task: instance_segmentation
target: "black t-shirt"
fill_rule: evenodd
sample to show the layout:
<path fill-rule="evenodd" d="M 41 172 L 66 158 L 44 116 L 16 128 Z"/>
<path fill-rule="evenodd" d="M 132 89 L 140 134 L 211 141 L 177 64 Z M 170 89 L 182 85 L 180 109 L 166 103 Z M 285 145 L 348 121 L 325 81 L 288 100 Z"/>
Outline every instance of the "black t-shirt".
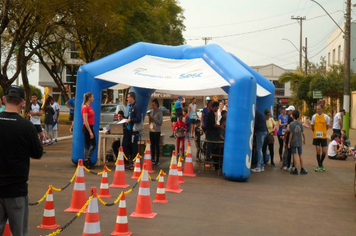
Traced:
<path fill-rule="evenodd" d="M 199 142 L 200 142 L 201 137 L 201 133 L 200 130 L 201 132 L 201 127 L 195 127 L 195 133 L 196 141 Z"/>
<path fill-rule="evenodd" d="M 18 113 L 2 112 L 0 115 L 0 198 L 10 198 L 26 196 L 28 192 L 27 184 L 29 172 L 30 157 L 38 159 L 42 156 L 43 150 L 39 140 L 37 132 L 34 126 L 30 121 L 23 118 Z"/>
<path fill-rule="evenodd" d="M 214 126 L 216 122 L 215 121 L 215 114 L 213 110 L 211 109 L 208 114 L 207 121 L 206 129 L 209 130 L 213 131 L 217 131 L 217 128 L 215 127 Z"/>

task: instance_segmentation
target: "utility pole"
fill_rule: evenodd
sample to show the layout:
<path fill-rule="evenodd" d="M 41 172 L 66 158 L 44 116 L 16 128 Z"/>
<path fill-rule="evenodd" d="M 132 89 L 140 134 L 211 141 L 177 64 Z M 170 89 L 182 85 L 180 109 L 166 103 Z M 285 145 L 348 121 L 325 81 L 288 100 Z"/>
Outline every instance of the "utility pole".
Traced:
<path fill-rule="evenodd" d="M 292 21 L 293 20 L 297 20 L 300 25 L 300 48 L 299 53 L 300 51 L 299 60 L 299 65 L 301 72 L 302 70 L 302 21 L 307 19 L 306 18 L 305 16 L 303 17 L 298 16 L 298 17 L 291 16 Z"/>
<path fill-rule="evenodd" d="M 305 45 L 304 49 L 305 55 L 305 76 L 309 75 L 308 74 L 308 70 L 307 72 L 308 65 L 307 52 L 307 36 L 305 39 Z"/>
<path fill-rule="evenodd" d="M 347 0 L 346 18 L 345 31 L 345 57 L 344 61 L 345 65 L 345 72 L 344 87 L 343 108 L 345 109 L 346 113 L 343 118 L 343 130 L 344 128 L 348 136 L 349 134 L 349 119 L 350 97 L 350 55 L 351 23 L 351 0 Z"/>
<path fill-rule="evenodd" d="M 211 38 L 213 37 L 205 37 L 201 38 L 205 41 L 205 45 L 207 45 L 208 41 L 213 39 Z"/>

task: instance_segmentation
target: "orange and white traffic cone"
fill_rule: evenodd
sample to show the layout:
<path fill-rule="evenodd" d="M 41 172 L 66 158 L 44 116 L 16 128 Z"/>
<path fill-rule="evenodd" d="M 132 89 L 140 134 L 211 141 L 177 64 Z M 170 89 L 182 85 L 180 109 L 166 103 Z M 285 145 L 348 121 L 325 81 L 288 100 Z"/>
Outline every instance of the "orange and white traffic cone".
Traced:
<path fill-rule="evenodd" d="M 139 154 L 139 153 L 137 154 L 135 160 L 136 158 L 135 165 L 133 175 L 131 178 L 134 179 L 138 179 L 140 177 L 141 173 L 141 167 L 140 160 L 141 156 Z"/>
<path fill-rule="evenodd" d="M 52 186 L 49 186 L 49 191 L 46 198 L 45 208 L 44 211 L 42 223 L 41 225 L 37 226 L 38 228 L 47 229 L 55 229 L 61 226 L 57 224 L 56 223 L 55 214 L 53 198 L 52 190 Z"/>
<path fill-rule="evenodd" d="M 108 171 L 106 164 L 103 169 L 104 173 L 102 175 L 101 185 L 100 186 L 99 197 L 104 198 L 111 198 L 111 196 L 109 192 L 108 177 L 107 171 Z"/>
<path fill-rule="evenodd" d="M 170 192 L 180 193 L 184 190 L 179 188 L 179 182 L 178 177 L 177 164 L 176 153 L 174 150 L 172 154 L 171 164 L 168 177 L 167 186 L 165 190 L 165 191 Z"/>
<path fill-rule="evenodd" d="M 148 172 L 145 168 L 146 168 L 146 165 L 143 165 L 143 173 L 141 178 L 138 196 L 137 200 L 136 209 L 130 216 L 132 217 L 153 218 L 157 215 L 157 213 L 153 213 L 152 210 L 151 198 L 150 193 L 150 187 L 149 183 Z"/>
<path fill-rule="evenodd" d="M 65 210 L 63 211 L 68 212 L 79 212 L 86 202 L 87 201 L 86 192 L 85 182 L 83 164 L 83 160 L 79 159 L 78 163 L 79 167 L 75 180 L 74 187 L 72 195 L 71 204 L 71 206 Z M 86 209 L 82 212 L 86 214 Z"/>
<path fill-rule="evenodd" d="M 164 184 L 164 174 L 162 170 L 161 171 L 159 176 L 159 180 L 156 193 L 156 197 L 153 201 L 153 202 L 162 203 L 166 203 L 169 201 L 166 198 Z"/>
<path fill-rule="evenodd" d="M 150 140 L 147 140 L 146 149 L 144 153 L 143 164 L 147 163 L 147 170 L 149 173 L 153 173 L 156 171 L 152 170 L 152 162 L 151 149 Z"/>
<path fill-rule="evenodd" d="M 127 212 L 126 207 L 125 194 L 126 193 L 122 192 L 122 196 L 119 203 L 118 213 L 117 215 L 116 222 L 115 231 L 112 232 L 111 235 L 117 235 L 128 236 L 132 234 L 132 232 L 129 232 L 128 223 Z"/>
<path fill-rule="evenodd" d="M 100 222 L 99 211 L 98 205 L 97 192 L 95 187 L 91 187 L 91 195 L 93 195 L 93 199 L 89 202 L 84 227 L 82 236 L 101 236 Z"/>
<path fill-rule="evenodd" d="M 121 146 L 119 149 L 119 154 L 116 162 L 116 166 L 115 171 L 113 183 L 109 186 L 111 187 L 120 188 L 126 188 L 130 185 L 126 184 L 125 168 L 124 159 L 123 155 L 124 155 L 123 149 Z"/>
<path fill-rule="evenodd" d="M 191 147 L 191 142 L 188 142 L 187 154 L 185 160 L 183 175 L 186 176 L 192 177 L 196 177 L 196 174 L 194 172 L 192 156 Z"/>
<path fill-rule="evenodd" d="M 183 179 L 182 163 L 182 161 L 183 159 L 179 157 L 178 160 L 179 158 L 178 164 L 178 168 L 177 166 L 178 172 L 178 179 L 179 183 L 185 183 L 185 181 Z"/>
<path fill-rule="evenodd" d="M 11 236 L 11 232 L 9 222 L 9 220 L 7 219 L 3 233 L 3 236 Z"/>

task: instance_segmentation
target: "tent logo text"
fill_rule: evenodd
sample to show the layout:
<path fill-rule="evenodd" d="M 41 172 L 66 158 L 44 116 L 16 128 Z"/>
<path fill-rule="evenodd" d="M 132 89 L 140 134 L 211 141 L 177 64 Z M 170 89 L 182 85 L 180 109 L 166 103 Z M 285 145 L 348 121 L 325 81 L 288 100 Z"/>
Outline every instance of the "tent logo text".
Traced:
<path fill-rule="evenodd" d="M 160 78 L 171 79 L 171 76 L 165 76 L 161 75 L 153 74 L 148 73 L 146 68 L 135 68 L 137 69 L 133 70 L 135 75 L 146 77 L 155 78 Z"/>
<path fill-rule="evenodd" d="M 194 70 L 180 75 L 180 79 L 193 78 L 202 77 L 203 73 L 204 72 L 200 72 L 199 73 L 200 69 L 196 69 L 198 70 Z"/>

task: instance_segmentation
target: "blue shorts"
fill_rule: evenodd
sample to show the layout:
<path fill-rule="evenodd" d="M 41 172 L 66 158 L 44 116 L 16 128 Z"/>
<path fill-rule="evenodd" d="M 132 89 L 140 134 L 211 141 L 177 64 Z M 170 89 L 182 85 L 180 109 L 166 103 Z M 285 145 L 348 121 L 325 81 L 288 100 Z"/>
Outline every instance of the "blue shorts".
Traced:
<path fill-rule="evenodd" d="M 298 154 L 301 155 L 302 153 L 302 147 L 291 147 L 291 152 L 292 154 L 296 154 L 297 152 L 298 149 Z"/>

